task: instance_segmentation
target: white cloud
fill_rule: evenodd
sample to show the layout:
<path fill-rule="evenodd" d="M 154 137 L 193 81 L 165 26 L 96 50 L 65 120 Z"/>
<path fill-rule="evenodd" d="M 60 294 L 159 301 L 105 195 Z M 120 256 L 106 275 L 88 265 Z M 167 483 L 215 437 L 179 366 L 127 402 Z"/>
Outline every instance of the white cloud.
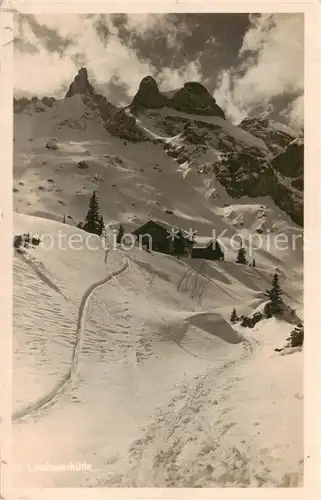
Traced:
<path fill-rule="evenodd" d="M 232 68 L 226 71 L 221 75 L 219 87 L 215 94 L 218 104 L 225 105 L 226 112 L 236 120 L 236 115 L 246 114 L 252 109 L 261 105 L 267 105 L 271 99 L 286 93 L 303 93 L 304 81 L 304 22 L 302 14 L 265 14 L 251 17 L 251 26 L 244 36 L 243 43 L 239 53 L 243 60 L 238 68 Z"/>
<path fill-rule="evenodd" d="M 164 68 L 159 75 L 151 62 L 141 59 L 133 49 L 122 42 L 118 37 L 118 29 L 113 25 L 109 16 L 104 16 L 104 21 L 112 35 L 108 37 L 107 44 L 103 43 L 94 27 L 95 23 L 100 16 L 87 17 L 80 15 L 52 16 L 40 15 L 35 17 L 39 23 L 56 30 L 61 37 L 70 38 L 73 43 L 66 48 L 62 57 L 56 54 L 49 53 L 33 33 L 27 22 L 23 24 L 23 37 L 34 44 L 38 49 L 37 53 L 29 54 L 16 50 L 15 55 L 15 88 L 18 95 L 30 94 L 40 96 L 51 94 L 57 97 L 63 97 L 66 86 L 72 81 L 79 67 L 73 62 L 78 53 L 83 55 L 89 76 L 99 84 L 105 84 L 115 78 L 124 84 L 129 95 L 134 95 L 138 88 L 140 81 L 147 75 L 157 76 L 163 87 L 170 88 L 181 85 L 188 80 L 201 80 L 201 74 L 199 62 L 191 62 L 181 69 Z M 145 36 L 152 31 L 156 35 L 162 32 L 168 33 L 168 44 L 175 46 L 176 36 L 183 28 L 177 27 L 164 15 L 147 14 L 145 15 L 129 15 L 127 27 L 141 36 Z M 108 98 L 108 86 L 105 91 Z"/>
<path fill-rule="evenodd" d="M 17 95 L 35 95 L 39 97 L 47 95 L 59 95 L 62 86 L 71 81 L 75 74 L 76 69 L 74 64 L 70 58 L 63 58 L 57 53 L 49 53 L 43 46 L 40 41 L 34 34 L 28 23 L 23 24 L 23 39 L 27 41 L 37 48 L 37 52 L 33 53 L 28 53 L 15 50 L 14 67 L 14 84 Z"/>
<path fill-rule="evenodd" d="M 235 101 L 232 90 L 232 72 L 227 70 L 221 72 L 219 76 L 217 84 L 217 88 L 214 94 L 216 100 L 218 105 L 223 109 L 228 117 L 235 123 L 240 122 L 247 114 L 242 107 L 238 105 Z"/>
<path fill-rule="evenodd" d="M 162 90 L 167 91 L 176 89 L 182 86 L 189 81 L 202 81 L 203 77 L 200 63 L 197 61 L 191 61 L 183 67 L 179 69 L 165 68 L 157 75 L 157 80 Z"/>
<path fill-rule="evenodd" d="M 291 126 L 295 129 L 302 129 L 304 122 L 304 96 L 302 95 L 292 101 L 287 108 L 283 111 L 282 115 L 287 118 Z"/>
<path fill-rule="evenodd" d="M 189 27 L 184 23 L 174 23 L 173 18 L 167 14 L 129 14 L 127 20 L 127 27 L 138 35 L 142 37 L 149 35 L 151 35 L 155 38 L 164 34 L 166 35 L 167 44 L 169 48 L 177 48 L 182 46 L 183 42 L 179 38 L 180 34 L 189 34 Z"/>

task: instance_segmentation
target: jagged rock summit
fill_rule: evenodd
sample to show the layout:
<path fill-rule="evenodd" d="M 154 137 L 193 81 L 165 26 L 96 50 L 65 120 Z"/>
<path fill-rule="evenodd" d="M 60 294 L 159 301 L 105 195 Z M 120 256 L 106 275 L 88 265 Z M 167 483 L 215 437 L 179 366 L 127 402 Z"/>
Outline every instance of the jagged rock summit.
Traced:
<path fill-rule="evenodd" d="M 226 119 L 223 110 L 217 105 L 215 100 L 204 86 L 198 82 L 186 82 L 183 87 L 167 95 L 159 90 L 157 83 L 152 76 L 146 76 L 141 82 L 138 90 L 132 102 L 132 107 L 151 109 L 155 109 L 165 107 L 171 108 L 183 112 L 196 115 L 201 115 L 216 116 Z"/>
<path fill-rule="evenodd" d="M 88 72 L 86 68 L 82 67 L 78 72 L 72 83 L 71 83 L 65 96 L 65 99 L 71 98 L 78 94 L 81 97 L 83 101 L 90 109 L 98 112 L 101 117 L 105 122 L 118 112 L 119 108 L 111 103 L 103 96 L 95 91 L 94 87 L 90 83 L 88 77 Z"/>
<path fill-rule="evenodd" d="M 140 81 L 139 89 L 132 102 L 133 106 L 149 108 L 160 108 L 166 105 L 166 98 L 160 92 L 157 84 L 155 80 L 152 76 L 147 76 Z"/>
<path fill-rule="evenodd" d="M 77 94 L 95 94 L 94 89 L 90 83 L 88 79 L 88 72 L 86 68 L 82 67 L 78 72 L 78 73 L 71 84 L 70 85 L 66 94 L 65 98 L 68 98 L 73 96 Z"/>

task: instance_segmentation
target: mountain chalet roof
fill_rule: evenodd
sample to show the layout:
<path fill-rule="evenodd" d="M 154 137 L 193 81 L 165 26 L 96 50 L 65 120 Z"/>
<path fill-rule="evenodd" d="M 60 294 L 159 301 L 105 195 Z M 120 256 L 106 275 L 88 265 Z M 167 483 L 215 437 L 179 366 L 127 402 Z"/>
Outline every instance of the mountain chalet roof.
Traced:
<path fill-rule="evenodd" d="M 152 224 L 157 225 L 161 227 L 170 233 L 172 233 L 172 230 L 181 231 L 183 235 L 184 238 L 189 239 L 190 239 L 190 233 L 187 231 L 179 227 L 174 224 L 171 224 L 167 222 L 157 219 L 149 219 L 143 223 L 133 231 L 134 234 L 140 232 L 141 229 L 148 224 Z"/>
<path fill-rule="evenodd" d="M 174 230 L 181 230 L 183 237 L 189 240 L 191 239 L 191 235 L 190 231 L 185 230 L 174 224 L 169 223 L 165 221 L 157 219 L 149 219 L 136 228 L 133 232 L 133 234 L 140 233 L 140 230 L 145 226 L 150 223 L 152 223 L 161 227 L 170 233 Z M 194 243 L 193 248 L 206 248 L 212 244 L 215 238 L 211 237 L 198 237 L 195 234 L 194 239 Z"/>

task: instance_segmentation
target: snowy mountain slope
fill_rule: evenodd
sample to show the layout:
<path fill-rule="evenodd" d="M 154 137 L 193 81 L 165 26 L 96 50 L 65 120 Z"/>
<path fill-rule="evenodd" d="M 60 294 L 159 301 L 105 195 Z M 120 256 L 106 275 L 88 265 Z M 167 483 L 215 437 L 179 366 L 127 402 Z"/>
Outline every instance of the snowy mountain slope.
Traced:
<path fill-rule="evenodd" d="M 255 198 L 267 195 L 298 224 L 303 224 L 303 202 L 302 187 L 298 183 L 291 187 L 286 176 L 273 166 L 274 150 L 270 148 L 271 131 L 284 139 L 279 149 L 286 146 L 289 131 L 272 122 L 258 134 L 233 125 L 217 110 L 217 106 L 204 87 L 189 83 L 169 98 L 162 96 L 155 81 L 149 82 L 145 93 L 140 86 L 131 106 L 121 109 L 114 106 L 96 93 L 88 80 L 87 72 L 83 68 L 70 86 L 65 99 L 61 101 L 35 100 L 24 107 L 16 103 L 15 123 L 14 174 L 17 181 L 24 182 L 24 174 L 31 174 L 33 181 L 29 178 L 31 200 L 42 206 L 40 211 L 49 214 L 63 211 L 53 208 L 47 186 L 36 186 L 37 176 L 48 169 L 42 165 L 51 165 L 64 185 L 72 173 L 76 192 L 73 199 L 66 193 L 71 217 L 82 217 L 79 209 L 89 189 L 98 188 L 110 202 L 105 204 L 106 211 L 113 211 L 114 202 L 113 183 L 107 182 L 114 177 L 115 170 L 109 171 L 109 162 L 105 160 L 104 154 L 119 156 L 127 164 L 121 172 L 130 171 L 132 189 L 129 197 L 126 175 L 117 180 L 117 189 L 127 192 L 118 197 L 119 208 L 117 214 L 124 212 L 122 219 L 131 218 L 128 205 L 139 203 L 141 198 L 146 196 L 151 204 L 162 203 L 161 212 L 172 204 L 181 188 L 187 198 L 198 196 L 197 207 L 192 207 L 195 214 L 199 211 L 198 205 L 210 205 L 218 192 L 225 192 L 233 199 L 242 200 L 243 195 Z M 72 142 L 76 142 L 85 155 L 84 160 L 92 160 L 93 165 L 80 176 L 76 166 L 71 169 L 71 152 Z M 19 186 L 14 187 L 15 206 L 23 212 L 32 210 L 24 205 Z M 56 137 L 60 143 L 57 151 L 47 150 L 44 145 L 52 137 Z M 174 195 L 167 196 L 163 185 L 170 186 L 173 179 L 175 186 L 181 185 Z M 303 161 L 298 150 L 297 160 L 299 175 L 303 174 Z M 177 103 L 171 101 L 182 91 L 185 97 Z M 160 192 L 163 200 L 155 199 Z M 222 195 L 221 205 L 227 202 Z M 155 206 L 151 212 L 161 211 Z"/>
<path fill-rule="evenodd" d="M 14 435 L 17 485 L 26 486 L 296 486 L 302 483 L 302 351 L 289 356 L 278 356 L 272 348 L 282 347 L 293 326 L 285 321 L 270 319 L 258 323 L 253 330 L 232 325 L 229 319 L 234 306 L 239 314 L 253 314 L 265 304 L 264 291 L 271 286 L 272 275 L 277 270 L 286 303 L 302 318 L 303 288 L 303 236 L 302 223 L 303 175 L 303 138 L 293 139 L 290 131 L 271 121 L 259 132 L 231 125 L 207 91 L 192 82 L 170 93 L 159 92 L 156 82 L 145 81 L 131 105 L 121 110 L 98 94 L 88 80 L 87 71 L 80 71 L 63 100 L 49 99 L 15 102 L 14 137 L 14 234 L 41 234 L 42 244 L 13 256 L 14 280 Z M 198 243 L 216 236 L 224 249 L 224 262 L 182 258 L 136 249 L 107 249 L 111 243 L 77 229 L 77 223 L 84 220 L 93 189 L 97 191 L 101 210 L 110 230 L 123 223 L 126 233 L 153 218 L 186 230 L 194 229 Z M 63 472 L 30 471 L 30 464 L 60 463 L 91 463 L 93 470 L 70 474 Z M 256 268 L 234 264 L 241 238 L 245 246 L 254 248 L 248 259 L 255 258 Z M 92 251 L 84 243 L 89 236 L 98 247 Z M 288 246 L 277 246 L 279 235 L 288 238 Z M 73 239 L 73 246 L 63 247 Z"/>
<path fill-rule="evenodd" d="M 135 441 L 131 447 L 125 471 L 121 470 L 101 484 L 107 486 L 140 487 L 152 486 L 165 487 L 258 487 L 275 486 L 294 487 L 301 484 L 303 475 L 302 446 L 302 437 L 293 431 L 302 425 L 302 383 L 295 384 L 302 376 L 299 360 L 301 354 L 297 353 L 292 356 L 278 357 L 271 353 L 271 347 L 283 331 L 284 325 L 274 321 L 273 326 L 267 322 L 253 332 L 262 347 L 256 354 L 248 352 L 249 359 L 231 366 L 231 378 L 227 379 L 224 370 L 221 374 L 209 371 L 204 377 L 198 377 L 190 387 L 182 386 L 177 389 L 168 409 L 159 409 L 155 419 L 150 422 L 141 438 Z M 272 374 L 267 374 L 266 368 L 273 365 Z M 287 425 L 290 419 L 293 425 Z M 270 426 L 273 421 L 273 433 Z M 282 468 L 280 460 L 282 455 Z"/>
<path fill-rule="evenodd" d="M 258 135 L 260 139 L 218 117 L 197 117 L 176 112 L 163 108 L 160 110 L 144 111 L 144 115 L 136 113 L 137 124 L 143 127 L 157 143 L 165 143 L 165 149 L 168 155 L 174 158 L 179 164 L 196 169 L 199 174 L 215 173 L 216 178 L 231 196 L 238 199 L 245 195 L 254 197 L 270 195 L 276 204 L 287 212 L 297 224 L 303 225 L 303 184 L 296 183 L 295 190 L 288 185 L 286 177 L 279 170 L 274 168 L 275 162 L 273 153 L 285 154 L 293 141 L 293 136 L 284 133 L 271 127 L 273 139 L 277 135 L 278 142 L 283 144 L 276 148 L 270 147 L 270 129 Z M 299 176 L 303 177 L 303 157 L 299 149 L 294 152 L 294 159 Z M 286 161 L 290 170 L 291 161 L 290 157 Z M 166 134 L 174 135 L 172 139 L 168 140 Z M 264 137 L 265 143 L 260 137 Z"/>
<path fill-rule="evenodd" d="M 207 232 L 216 229 L 228 227 L 224 220 L 214 215 L 215 205 L 221 206 L 234 200 L 227 195 L 213 173 L 201 175 L 193 168 L 188 172 L 172 158 L 167 155 L 162 146 L 151 142 L 137 144 L 127 143 L 126 147 L 123 141 L 107 134 L 104 140 L 92 140 L 86 137 L 86 132 L 77 132 L 78 141 L 64 137 L 65 133 L 62 129 L 58 135 L 58 151 L 50 150 L 45 147 L 46 137 L 38 136 L 31 142 L 21 138 L 15 142 L 14 162 L 15 192 L 15 207 L 23 213 L 46 213 L 48 217 L 54 217 L 61 221 L 64 215 L 70 215 L 76 221 L 83 220 L 88 204 L 88 198 L 94 188 L 98 190 L 101 206 L 105 219 L 132 223 L 134 218 L 144 221 L 148 216 L 160 218 L 178 224 L 186 225 L 198 228 L 207 227 Z M 276 220 L 280 218 L 293 227 L 288 216 L 277 209 L 270 200 L 264 200 L 273 208 Z M 78 161 L 85 161 L 89 167 L 84 169 L 78 168 Z M 169 216 L 164 210 L 172 210 L 175 216 Z M 219 195 L 221 199 L 215 199 Z M 22 125 L 25 132 L 26 127 Z"/>
<path fill-rule="evenodd" d="M 272 347 L 282 345 L 292 326 L 282 321 L 276 327 L 266 323 L 261 331 L 234 330 L 228 320 L 232 307 L 236 307 L 239 314 L 250 312 L 265 300 L 262 292 L 270 283 L 273 258 L 268 267 L 251 268 L 227 262 L 208 262 L 184 259 L 136 250 L 105 252 L 104 243 L 92 235 L 99 249 L 91 250 L 79 245 L 89 234 L 66 224 L 20 214 L 15 214 L 15 231 L 42 235 L 45 245 L 27 250 L 23 257 L 14 254 L 14 340 L 15 352 L 14 375 L 14 434 L 17 471 L 16 482 L 21 486 L 128 485 L 158 486 L 221 485 L 223 478 L 217 476 L 221 454 L 203 457 L 216 472 L 209 470 L 203 477 L 203 460 L 188 451 L 192 443 L 197 453 L 201 451 L 215 420 L 222 449 L 227 450 L 228 441 L 244 450 L 253 472 L 252 478 L 231 475 L 228 485 L 281 484 L 287 472 L 297 481 L 302 453 L 300 442 L 289 434 L 282 434 L 283 424 L 275 421 L 274 407 L 269 405 L 250 422 L 244 417 L 237 433 L 227 430 L 232 428 L 230 415 L 223 413 L 228 399 L 234 411 L 245 410 L 243 403 L 253 375 L 260 380 L 258 368 L 263 369 L 261 380 L 267 380 L 266 363 L 278 366 L 300 383 L 301 355 L 274 359 Z M 91 463 L 94 471 L 71 474 L 63 472 L 28 472 L 36 463 L 66 463 L 70 461 Z M 289 412 L 295 412 L 298 428 L 301 411 L 300 402 L 285 383 L 272 394 L 278 408 L 286 391 L 287 406 L 282 402 L 284 420 Z M 292 298 L 285 299 L 296 308 L 301 307 L 302 293 L 287 276 L 280 283 Z M 280 430 L 276 437 L 282 464 L 270 452 L 270 443 L 267 439 L 269 425 Z M 261 459 L 270 472 L 262 474 L 262 464 L 257 463 L 254 451 L 247 455 L 248 446 L 254 442 L 257 450 L 267 448 Z M 277 382 L 269 378 L 263 392 L 259 383 L 254 396 L 261 403 Z M 66 244 L 75 233 L 79 235 L 78 250 L 68 248 Z M 263 436 L 256 439 L 259 418 L 266 427 Z M 229 391 L 236 371 L 241 381 Z M 149 471 L 148 456 L 156 465 Z M 167 455 L 168 443 L 175 455 Z M 182 437 L 182 424 L 189 431 Z M 177 426 L 172 421 L 172 414 L 177 415 Z M 152 428 L 157 438 L 148 437 Z M 188 439 L 189 433 L 195 435 L 191 444 Z M 257 344 L 268 345 L 261 352 Z M 235 461 L 234 452 L 226 458 Z M 135 457 L 130 465 L 127 461 L 130 456 Z M 250 357 L 254 364 L 245 365 Z M 139 468 L 136 459 L 142 457 Z"/>

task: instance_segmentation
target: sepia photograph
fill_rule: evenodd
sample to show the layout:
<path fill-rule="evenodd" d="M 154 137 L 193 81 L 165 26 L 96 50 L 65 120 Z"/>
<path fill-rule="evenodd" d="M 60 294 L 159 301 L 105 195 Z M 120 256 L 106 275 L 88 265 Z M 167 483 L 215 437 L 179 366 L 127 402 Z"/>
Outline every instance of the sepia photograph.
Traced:
<path fill-rule="evenodd" d="M 12 253 L 12 441 L 13 484 L 15 488 L 300 488 L 304 486 L 304 309 L 304 92 L 304 12 L 225 12 L 95 13 L 86 13 L 13 13 L 13 148 L 12 193 L 13 214 Z"/>

